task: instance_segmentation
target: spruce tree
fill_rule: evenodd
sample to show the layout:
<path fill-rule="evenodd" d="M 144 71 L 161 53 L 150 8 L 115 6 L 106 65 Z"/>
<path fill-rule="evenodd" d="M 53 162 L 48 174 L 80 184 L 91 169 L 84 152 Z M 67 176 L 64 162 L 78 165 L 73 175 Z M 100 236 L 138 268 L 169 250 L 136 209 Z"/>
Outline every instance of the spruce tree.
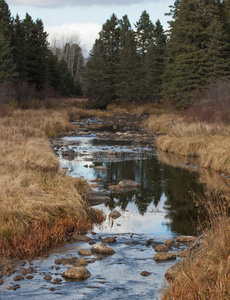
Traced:
<path fill-rule="evenodd" d="M 117 97 L 116 93 L 117 71 L 117 67 L 120 44 L 120 34 L 119 23 L 117 17 L 113 14 L 110 19 L 107 20 L 99 34 L 99 39 L 95 41 L 93 48 L 90 54 L 90 57 L 87 63 L 87 83 L 88 89 L 87 93 L 92 99 L 97 101 L 98 107 L 106 107 L 110 102 L 114 101 Z"/>
<path fill-rule="evenodd" d="M 144 57 L 147 52 L 148 47 L 151 43 L 153 41 L 154 33 L 154 26 L 152 22 L 148 13 L 144 10 L 141 15 L 138 21 L 136 22 L 135 26 L 136 30 L 137 48 L 138 53 L 143 57 Z"/>
<path fill-rule="evenodd" d="M 47 33 L 44 30 L 43 22 L 39 19 L 34 22 L 29 14 L 26 14 L 25 20 L 24 18 L 23 23 L 25 30 L 26 54 L 26 61 L 27 81 L 31 84 L 36 86 L 37 90 L 41 90 L 45 88 L 46 78 L 47 55 L 48 55 Z"/>
<path fill-rule="evenodd" d="M 152 101 L 157 102 L 161 99 L 161 95 L 162 77 L 164 72 L 165 66 L 165 61 L 166 41 L 167 39 L 162 26 L 159 20 L 155 23 L 154 32 L 154 38 L 153 42 L 149 46 L 145 58 L 145 62 L 144 62 L 146 70 L 146 77 L 145 79 L 147 87 L 146 88 L 147 93 L 146 94 L 147 99 Z"/>
<path fill-rule="evenodd" d="M 4 0 L 0 0 L 0 85 L 5 85 L 11 83 L 13 83 L 18 74 L 17 75 L 16 69 L 16 65 L 13 58 L 13 54 L 12 52 L 13 50 L 11 46 L 11 38 L 12 28 L 11 24 L 12 20 L 10 11 L 8 5 Z"/>
<path fill-rule="evenodd" d="M 220 2 L 213 0 L 202 0 L 198 1 L 194 0 L 177 0 L 171 10 L 171 14 L 173 19 L 170 23 L 170 38 L 167 44 L 167 53 L 166 68 L 164 73 L 163 88 L 163 95 L 172 99 L 176 107 L 185 108 L 190 105 L 192 93 L 198 88 L 203 86 L 209 81 L 212 76 L 207 64 L 207 49 L 210 42 L 210 28 L 213 19 L 220 20 Z"/>
<path fill-rule="evenodd" d="M 136 51 L 136 45 L 135 34 L 132 30 L 128 30 L 124 36 L 122 40 L 122 47 L 119 53 L 119 62 L 117 66 L 118 80 L 116 86 L 118 100 L 124 102 L 136 102 L 140 101 L 141 94 L 139 88 L 139 70 L 140 72 L 139 63 L 139 57 Z"/>

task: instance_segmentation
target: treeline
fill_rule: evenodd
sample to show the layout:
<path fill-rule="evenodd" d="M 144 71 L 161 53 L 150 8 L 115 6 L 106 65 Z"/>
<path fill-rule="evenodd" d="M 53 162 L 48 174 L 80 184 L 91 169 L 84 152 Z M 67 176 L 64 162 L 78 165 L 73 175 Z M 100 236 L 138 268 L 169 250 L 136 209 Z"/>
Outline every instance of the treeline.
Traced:
<path fill-rule="evenodd" d="M 12 18 L 8 5 L 4 0 L 0 0 L 0 104 L 13 99 L 18 102 L 19 106 L 30 106 L 33 99 L 44 99 L 49 96 L 59 95 L 65 95 L 65 96 L 82 94 L 81 84 L 83 68 L 83 58 L 81 48 L 77 45 L 66 43 L 63 49 L 55 48 L 50 49 L 47 39 L 47 34 L 44 30 L 43 22 L 39 19 L 34 22 L 28 12 L 24 19 L 20 20 L 19 16 Z"/>
<path fill-rule="evenodd" d="M 133 30 L 126 14 L 120 21 L 114 14 L 107 20 L 99 34 L 99 38 L 95 42 L 87 63 L 87 70 L 88 94 L 97 106 L 105 107 L 109 103 L 113 102 L 122 103 L 127 100 L 136 103 L 147 101 L 158 103 L 161 99 L 171 102 L 178 108 L 187 108 L 201 90 L 211 82 L 221 79 L 229 79 L 230 75 L 230 0 L 176 0 L 169 13 L 172 19 L 169 23 L 169 29 L 165 33 L 159 20 L 153 25 L 148 13 L 144 10 Z"/>

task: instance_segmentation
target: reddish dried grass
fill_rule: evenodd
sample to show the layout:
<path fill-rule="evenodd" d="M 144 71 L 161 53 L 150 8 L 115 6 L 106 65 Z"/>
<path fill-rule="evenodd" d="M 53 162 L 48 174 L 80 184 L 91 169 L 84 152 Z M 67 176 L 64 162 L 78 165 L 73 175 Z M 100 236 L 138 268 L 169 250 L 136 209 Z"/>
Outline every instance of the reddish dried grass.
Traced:
<path fill-rule="evenodd" d="M 87 231 L 92 229 L 95 223 L 101 223 L 104 219 L 103 215 L 99 210 L 96 214 L 93 210 L 91 218 L 83 219 L 79 219 L 75 217 L 68 215 L 62 217 L 55 221 L 51 223 L 50 220 L 37 220 L 32 225 L 31 223 L 27 232 L 22 235 L 15 236 L 9 239 L 3 238 L 0 241 L 0 254 L 8 257 L 20 259 L 27 257 L 32 257 L 44 251 L 49 249 L 51 247 L 66 241 L 66 237 L 75 231 Z"/>

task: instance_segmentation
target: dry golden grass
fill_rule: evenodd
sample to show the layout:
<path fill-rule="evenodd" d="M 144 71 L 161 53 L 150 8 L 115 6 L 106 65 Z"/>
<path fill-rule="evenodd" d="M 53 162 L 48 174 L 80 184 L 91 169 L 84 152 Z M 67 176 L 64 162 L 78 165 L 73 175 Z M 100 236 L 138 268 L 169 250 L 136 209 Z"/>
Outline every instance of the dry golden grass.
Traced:
<path fill-rule="evenodd" d="M 104 111 L 93 109 L 86 110 L 84 109 L 72 107 L 68 108 L 67 107 L 67 111 L 70 119 L 72 121 L 78 120 L 84 118 L 92 118 L 96 117 L 100 118 L 105 117 L 109 117 L 113 115 L 113 114 L 107 111 Z"/>
<path fill-rule="evenodd" d="M 229 202 L 223 199 L 214 197 L 213 200 L 207 199 L 201 201 L 200 204 L 205 210 L 209 217 L 208 222 L 211 228 L 204 232 L 202 246 L 192 257 L 182 261 L 181 265 L 178 268 L 175 280 L 172 281 L 169 286 L 164 292 L 162 299 L 182 299 L 180 300 L 186 299 L 190 300 L 199 299 L 230 299 L 230 220 L 228 216 L 229 212 Z"/>
<path fill-rule="evenodd" d="M 68 120 L 68 115 L 66 111 L 60 112 L 49 110 L 30 110 L 24 111 L 16 110 L 12 110 L 4 116 L 0 116 L 0 146 L 1 150 L 0 163 L 0 170 L 1 174 L 0 181 L 0 253 L 15 256 L 22 256 L 25 254 L 34 254 L 50 245 L 58 242 L 65 237 L 65 230 L 58 229 L 60 233 L 57 239 L 54 238 L 53 228 L 65 220 L 63 224 L 67 231 L 73 229 L 73 222 L 78 226 L 84 224 L 88 227 L 93 225 L 91 219 L 95 217 L 93 210 L 88 207 L 81 194 L 89 188 L 87 183 L 75 178 L 67 177 L 64 173 L 59 170 L 59 163 L 54 153 L 51 148 L 47 135 L 51 137 L 61 134 L 72 127 Z M 41 231 L 45 235 L 39 243 L 36 238 L 32 244 L 33 239 L 30 240 L 26 237 L 31 236 L 31 230 L 35 233 L 40 235 Z"/>
<path fill-rule="evenodd" d="M 183 119 L 183 115 L 171 114 L 167 114 L 160 116 L 150 116 L 145 124 L 151 131 L 156 132 L 167 133 L 159 137 L 156 142 L 159 150 L 165 151 L 185 156 L 195 156 L 199 157 L 201 167 L 210 168 L 216 171 L 226 172 L 225 173 L 230 175 L 230 126 L 220 123 L 216 123 L 210 124 L 198 122 L 194 123 L 187 123 Z"/>
<path fill-rule="evenodd" d="M 109 111 L 117 113 L 126 113 L 145 114 L 155 114 L 159 115 L 164 113 L 164 111 L 160 105 L 152 103 L 142 104 L 138 105 L 134 103 L 135 104 L 130 103 L 126 103 L 119 105 L 117 105 L 113 103 L 112 103 L 107 106 L 107 111 Z"/>

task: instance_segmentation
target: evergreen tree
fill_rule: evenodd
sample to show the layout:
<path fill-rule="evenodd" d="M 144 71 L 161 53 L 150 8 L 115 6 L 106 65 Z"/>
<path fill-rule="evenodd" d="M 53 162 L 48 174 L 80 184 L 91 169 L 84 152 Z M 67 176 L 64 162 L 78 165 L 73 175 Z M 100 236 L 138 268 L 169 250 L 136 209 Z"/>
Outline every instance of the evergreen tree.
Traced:
<path fill-rule="evenodd" d="M 97 102 L 98 107 L 105 107 L 107 102 L 107 84 L 106 80 L 104 80 L 105 75 L 104 64 L 106 63 L 106 59 L 105 57 L 103 44 L 101 40 L 97 39 L 94 44 L 93 47 L 92 51 L 90 52 L 90 56 L 87 62 L 86 68 L 87 88 L 87 94 L 92 100 L 96 100 Z"/>
<path fill-rule="evenodd" d="M 198 1 L 194 0 L 177 0 L 171 10 L 171 14 L 174 20 L 170 22 L 170 39 L 167 45 L 167 53 L 166 68 L 164 73 L 163 92 L 163 96 L 172 98 L 176 106 L 185 108 L 190 105 L 191 97 L 193 91 L 200 87 L 205 85 L 209 81 L 212 76 L 207 63 L 207 53 L 210 41 L 210 27 L 214 18 L 219 22 L 220 16 L 220 2 L 213 0 L 202 0 Z"/>
<path fill-rule="evenodd" d="M 67 65 L 66 61 L 63 59 L 59 62 L 59 66 L 58 71 L 60 75 L 60 87 L 61 93 L 65 96 L 70 96 L 76 93 L 75 88 L 73 77 L 72 77 Z"/>
<path fill-rule="evenodd" d="M 43 24 L 41 20 L 37 19 L 34 23 L 32 19 L 27 13 L 23 22 L 25 30 L 26 54 L 26 62 L 27 80 L 30 84 L 34 84 L 36 86 L 37 90 L 41 90 L 45 88 L 46 78 L 47 54 L 48 56 L 47 34 L 44 30 Z"/>
<path fill-rule="evenodd" d="M 150 18 L 149 14 L 145 11 L 143 11 L 141 15 L 139 20 L 136 22 L 135 26 L 136 30 L 137 48 L 138 53 L 143 57 L 144 57 L 147 52 L 148 47 L 151 43 L 153 41 L 154 33 L 154 26 L 150 19 Z"/>
<path fill-rule="evenodd" d="M 146 90 L 147 91 L 146 95 L 147 99 L 156 102 L 160 101 L 161 95 L 162 78 L 165 66 L 164 61 L 165 60 L 166 42 L 167 39 L 162 26 L 159 20 L 155 23 L 154 32 L 154 39 L 152 43 L 148 47 L 145 59 L 146 77 L 145 79 L 147 87 Z"/>
<path fill-rule="evenodd" d="M 16 63 L 16 69 L 19 75 L 19 85 L 22 81 L 26 81 L 27 75 L 27 71 L 26 64 L 27 66 L 26 57 L 26 46 L 25 33 L 24 26 L 18 15 L 16 15 L 16 17 L 13 21 L 13 27 L 11 44 L 13 47 L 13 52 L 14 60 Z"/>
<path fill-rule="evenodd" d="M 115 100 L 117 96 L 116 97 L 117 66 L 120 44 L 120 32 L 119 23 L 117 17 L 113 14 L 106 22 L 103 26 L 101 31 L 99 34 L 99 39 L 95 43 L 89 59 L 87 65 L 87 73 L 88 95 L 96 100 L 97 100 L 97 105 L 101 107 L 105 107 L 111 102 Z M 95 74 L 96 78 L 93 78 Z"/>
<path fill-rule="evenodd" d="M 16 67 L 15 63 L 14 63 L 11 44 L 11 14 L 9 8 L 7 4 L 4 0 L 0 0 L 0 85 L 5 85 L 13 82 L 17 76 Z"/>
<path fill-rule="evenodd" d="M 3 85 L 10 84 L 8 83 L 13 83 L 18 74 L 17 75 L 16 69 L 16 65 L 15 65 L 13 60 L 12 49 L 7 39 L 6 40 L 1 32 L 0 33 L 0 86 Z"/>
<path fill-rule="evenodd" d="M 136 45 L 135 34 L 132 30 L 128 30 L 125 36 L 122 40 L 122 47 L 119 54 L 119 62 L 117 66 L 117 71 L 119 80 L 118 81 L 116 87 L 118 99 L 123 102 L 136 102 L 140 101 L 139 78 L 139 58 L 136 52 Z"/>

